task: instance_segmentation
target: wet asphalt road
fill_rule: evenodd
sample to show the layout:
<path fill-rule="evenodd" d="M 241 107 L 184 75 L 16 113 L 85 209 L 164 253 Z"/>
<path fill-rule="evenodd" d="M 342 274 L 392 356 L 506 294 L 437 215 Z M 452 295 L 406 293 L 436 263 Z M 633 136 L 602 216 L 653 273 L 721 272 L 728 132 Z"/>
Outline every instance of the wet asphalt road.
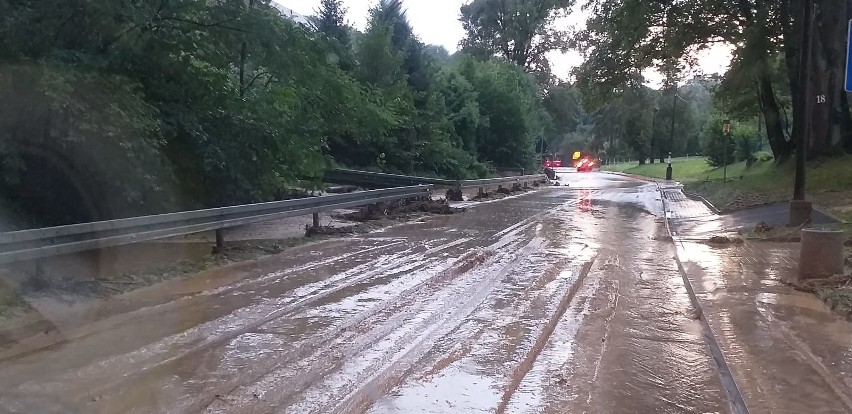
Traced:
<path fill-rule="evenodd" d="M 129 296 L 124 311 L 66 331 L 67 341 L 47 348 L 0 358 L 0 412 L 149 413 L 153 412 L 268 413 L 722 413 L 730 410 L 673 257 L 675 248 L 666 240 L 659 196 L 656 186 L 600 173 L 563 174 L 563 185 L 476 206 L 463 215 L 430 218 L 357 237 L 300 247 L 273 258 L 170 285 L 167 294 L 156 288 Z"/>

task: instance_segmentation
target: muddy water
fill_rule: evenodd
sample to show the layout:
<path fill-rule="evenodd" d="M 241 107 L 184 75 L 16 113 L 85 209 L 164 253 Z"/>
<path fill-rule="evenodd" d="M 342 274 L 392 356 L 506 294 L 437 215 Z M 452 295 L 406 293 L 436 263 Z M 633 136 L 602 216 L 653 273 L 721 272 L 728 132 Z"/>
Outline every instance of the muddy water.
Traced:
<path fill-rule="evenodd" d="M 659 195 L 652 186 L 600 174 L 568 174 L 564 186 L 475 207 L 462 215 L 432 218 L 339 242 L 300 248 L 264 262 L 228 283 L 115 315 L 70 333 L 66 343 L 0 360 L 0 411 L 27 412 L 147 413 L 151 412 L 282 413 L 633 412 L 726 412 L 721 391 L 667 244 L 653 240 L 662 227 L 653 214 L 660 214 Z"/>

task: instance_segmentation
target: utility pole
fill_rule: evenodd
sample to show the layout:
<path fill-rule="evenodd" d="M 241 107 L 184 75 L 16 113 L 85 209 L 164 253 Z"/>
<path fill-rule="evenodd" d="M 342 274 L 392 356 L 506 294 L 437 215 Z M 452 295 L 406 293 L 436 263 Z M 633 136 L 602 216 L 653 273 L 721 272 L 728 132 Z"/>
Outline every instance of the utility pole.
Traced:
<path fill-rule="evenodd" d="M 796 164 L 793 199 L 790 203 L 789 226 L 801 226 L 811 222 L 812 204 L 806 201 L 806 172 L 807 148 L 810 141 L 813 101 L 811 86 L 811 74 L 814 27 L 814 11 L 815 3 L 810 1 L 803 1 L 803 10 L 801 54 L 799 58 L 799 82 L 801 94 L 800 101 L 802 105 L 800 121 L 802 125 L 796 144 Z"/>

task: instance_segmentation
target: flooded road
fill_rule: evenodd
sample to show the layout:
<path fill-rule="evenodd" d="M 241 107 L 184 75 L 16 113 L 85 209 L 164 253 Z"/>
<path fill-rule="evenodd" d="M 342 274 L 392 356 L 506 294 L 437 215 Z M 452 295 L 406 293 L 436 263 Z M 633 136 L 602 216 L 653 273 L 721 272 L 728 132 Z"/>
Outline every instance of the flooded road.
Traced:
<path fill-rule="evenodd" d="M 195 413 L 606 413 L 663 412 L 718 413 L 731 411 L 676 264 L 673 245 L 666 240 L 660 196 L 655 185 L 604 174 L 563 174 L 563 185 L 476 206 L 464 214 L 422 220 L 347 239 L 299 247 L 249 265 L 126 296 L 119 312 L 85 325 L 66 327 L 63 342 L 40 347 L 38 337 L 0 352 L 0 411 L 56 413 Z"/>

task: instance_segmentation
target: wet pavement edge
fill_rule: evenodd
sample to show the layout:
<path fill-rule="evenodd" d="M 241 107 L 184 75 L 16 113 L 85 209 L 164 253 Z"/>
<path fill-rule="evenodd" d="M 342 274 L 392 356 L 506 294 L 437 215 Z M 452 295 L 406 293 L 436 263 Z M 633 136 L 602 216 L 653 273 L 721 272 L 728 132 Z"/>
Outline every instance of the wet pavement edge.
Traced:
<path fill-rule="evenodd" d="M 723 387 L 728 397 L 732 412 L 736 414 L 748 414 L 749 412 L 741 392 L 724 356 L 717 338 L 704 314 L 703 308 L 696 294 L 680 257 L 683 247 L 674 238 L 670 223 L 669 211 L 666 202 L 666 198 L 662 188 L 657 182 L 657 187 L 659 191 L 665 217 L 664 223 L 668 234 L 676 248 L 675 260 L 693 306 L 698 310 L 697 318 L 701 324 L 703 333 L 710 353 L 717 367 L 719 376 Z"/>

